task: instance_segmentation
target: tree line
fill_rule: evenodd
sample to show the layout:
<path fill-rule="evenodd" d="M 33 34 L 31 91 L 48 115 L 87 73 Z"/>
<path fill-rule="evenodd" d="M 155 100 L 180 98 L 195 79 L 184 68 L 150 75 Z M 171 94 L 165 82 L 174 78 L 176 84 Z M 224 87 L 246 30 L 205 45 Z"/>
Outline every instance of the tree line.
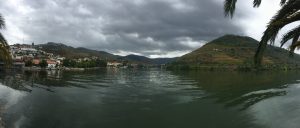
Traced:
<path fill-rule="evenodd" d="M 63 66 L 65 67 L 80 68 L 86 68 L 101 67 L 105 67 L 107 66 L 107 62 L 103 60 L 98 59 L 92 60 L 81 61 L 77 61 L 72 59 L 67 59 L 63 60 Z"/>

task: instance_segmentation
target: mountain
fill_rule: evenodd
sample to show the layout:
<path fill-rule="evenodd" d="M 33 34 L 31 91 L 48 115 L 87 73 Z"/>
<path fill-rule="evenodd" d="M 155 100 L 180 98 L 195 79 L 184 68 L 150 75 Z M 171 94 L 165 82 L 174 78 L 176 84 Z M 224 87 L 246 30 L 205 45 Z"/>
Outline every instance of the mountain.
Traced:
<path fill-rule="evenodd" d="M 133 62 L 141 62 L 145 63 L 150 64 L 152 63 L 152 59 L 142 56 L 136 55 L 126 55 L 128 56 L 120 57 L 117 59 L 124 60 L 125 60 Z"/>
<path fill-rule="evenodd" d="M 153 63 L 161 65 L 162 64 L 166 64 L 171 63 L 177 60 L 179 58 L 177 57 L 173 58 L 156 58 L 152 59 L 152 61 Z"/>
<path fill-rule="evenodd" d="M 156 64 L 158 65 L 170 63 L 176 60 L 178 58 L 152 58 L 154 59 L 143 56 L 135 55 L 126 55 L 128 56 L 121 57 L 118 59 L 125 60 L 135 62 L 142 62 L 148 64 Z"/>
<path fill-rule="evenodd" d="M 178 64 L 185 64 L 191 66 L 223 66 L 244 65 L 248 65 L 253 63 L 253 57 L 257 48 L 259 42 L 256 40 L 250 37 L 231 35 L 226 35 L 210 42 L 198 49 L 179 58 L 176 62 Z M 289 51 L 282 48 L 276 47 L 269 45 L 266 50 L 263 60 L 264 65 L 280 65 L 284 64 L 289 65 L 293 65 L 300 64 L 300 57 L 297 53 L 292 57 L 289 56 Z"/>
<path fill-rule="evenodd" d="M 49 53 L 52 53 L 56 55 L 64 56 L 64 57 L 73 59 L 74 58 L 79 58 L 95 56 L 102 58 L 104 58 L 110 60 L 116 59 L 118 56 L 106 52 L 100 51 L 92 50 L 80 47 L 78 48 L 76 48 L 59 43 L 50 42 L 46 44 L 42 44 L 35 46 L 38 48 Z"/>
<path fill-rule="evenodd" d="M 134 55 L 120 56 L 109 53 L 108 52 L 93 50 L 81 47 L 77 48 L 76 48 L 60 43 L 48 42 L 50 43 L 36 45 L 35 47 L 40 49 L 49 53 L 53 53 L 54 55 L 58 55 L 63 56 L 67 58 L 73 59 L 78 58 L 89 57 L 94 56 L 99 57 L 103 59 L 110 60 L 115 60 L 122 61 L 126 60 L 126 61 L 138 63 L 143 64 L 165 64 L 171 62 L 175 60 L 175 58 L 159 58 L 153 59 L 142 56 Z"/>

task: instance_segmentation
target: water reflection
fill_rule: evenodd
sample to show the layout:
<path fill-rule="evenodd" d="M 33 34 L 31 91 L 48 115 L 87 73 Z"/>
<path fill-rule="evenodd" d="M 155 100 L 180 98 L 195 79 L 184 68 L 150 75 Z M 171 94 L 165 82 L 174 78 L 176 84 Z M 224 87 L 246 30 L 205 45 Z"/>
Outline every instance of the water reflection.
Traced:
<path fill-rule="evenodd" d="M 24 83 L 24 79 L 22 77 L 24 76 L 21 74 L 11 74 L 7 75 L 1 75 L 0 77 L 1 83 L 7 86 L 16 90 L 26 91 L 28 92 L 32 92 L 30 91 L 32 90 L 27 87 L 26 86 Z"/>
<path fill-rule="evenodd" d="M 5 119 L 7 127 L 69 127 L 113 127 L 150 128 L 155 127 L 159 128 L 188 127 L 226 127 L 230 128 L 251 127 L 270 127 L 284 126 L 279 124 L 276 126 L 269 123 L 273 122 L 264 118 L 272 119 L 290 111 L 300 112 L 300 108 L 296 107 L 299 91 L 300 93 L 298 72 L 290 72 L 286 73 L 280 72 L 250 73 L 226 72 L 176 72 L 164 71 L 156 69 L 146 70 L 134 70 L 106 69 L 102 70 L 83 72 L 57 72 L 53 71 L 35 72 L 17 72 L 0 74 L 0 106 L 4 106 L 1 114 Z M 298 115 L 290 115 L 278 121 L 285 121 L 291 124 L 283 123 L 287 126 L 294 126 L 296 122 L 287 120 L 293 118 L 298 121 Z M 276 111 L 284 111 L 281 113 L 276 113 Z"/>
<path fill-rule="evenodd" d="M 290 86 L 286 86 L 294 83 L 298 83 L 300 73 L 296 72 L 272 72 L 250 73 L 228 72 L 175 72 L 174 74 L 184 77 L 190 78 L 197 81 L 197 86 L 209 93 L 209 96 L 205 98 L 210 98 L 215 99 L 216 103 L 221 103 L 228 107 L 232 107 L 242 105 L 241 110 L 246 109 L 252 105 L 265 99 L 266 99 L 278 96 L 283 96 L 287 94 L 286 89 Z"/>
<path fill-rule="evenodd" d="M 61 73 L 58 71 L 54 72 L 50 71 L 19 71 L 17 72 L 7 72 L 0 74 L 0 83 L 2 83 L 4 85 L 13 89 L 22 91 L 31 92 L 32 90 L 32 88 L 39 88 L 52 92 L 54 91 L 50 89 L 49 86 L 54 86 L 58 85 L 54 83 L 59 83 L 59 82 L 61 78 Z"/>

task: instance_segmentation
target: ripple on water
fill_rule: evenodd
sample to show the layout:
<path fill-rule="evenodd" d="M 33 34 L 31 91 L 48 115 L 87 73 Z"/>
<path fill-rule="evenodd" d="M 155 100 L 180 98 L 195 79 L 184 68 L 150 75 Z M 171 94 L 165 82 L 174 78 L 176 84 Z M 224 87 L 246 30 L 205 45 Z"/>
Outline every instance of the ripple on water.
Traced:
<path fill-rule="evenodd" d="M 300 93 L 300 87 L 299 89 L 300 84 L 291 84 L 289 85 L 284 85 L 288 88 L 276 89 L 274 89 L 264 90 L 253 93 L 254 94 L 269 93 L 277 93 L 286 92 L 283 96 L 270 98 L 257 103 L 250 108 L 249 113 L 255 117 L 255 123 L 263 125 L 268 127 L 277 128 L 284 128 L 282 127 L 291 128 L 295 128 L 299 127 L 300 117 L 299 115 L 300 111 L 300 99 L 299 101 Z"/>

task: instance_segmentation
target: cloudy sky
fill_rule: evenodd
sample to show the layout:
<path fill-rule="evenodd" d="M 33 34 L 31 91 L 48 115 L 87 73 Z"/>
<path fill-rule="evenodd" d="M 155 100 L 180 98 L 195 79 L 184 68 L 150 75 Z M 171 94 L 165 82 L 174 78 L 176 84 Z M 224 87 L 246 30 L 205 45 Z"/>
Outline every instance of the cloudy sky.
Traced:
<path fill-rule="evenodd" d="M 0 12 L 6 18 L 7 29 L 2 31 L 10 44 L 19 43 L 30 43 L 34 42 L 38 44 L 50 42 L 55 42 L 62 43 L 76 47 L 83 47 L 110 52 L 116 54 L 122 55 L 133 54 L 144 55 L 150 57 L 170 57 L 179 56 L 198 48 L 208 41 L 226 34 L 235 34 L 251 36 L 256 39 L 260 39 L 261 35 L 264 30 L 267 23 L 279 8 L 279 0 L 264 0 L 260 8 L 253 9 L 251 5 L 252 0 L 247 1 L 239 0 L 236 16 L 232 19 L 224 17 L 223 8 L 223 0 L 1 0 Z"/>

